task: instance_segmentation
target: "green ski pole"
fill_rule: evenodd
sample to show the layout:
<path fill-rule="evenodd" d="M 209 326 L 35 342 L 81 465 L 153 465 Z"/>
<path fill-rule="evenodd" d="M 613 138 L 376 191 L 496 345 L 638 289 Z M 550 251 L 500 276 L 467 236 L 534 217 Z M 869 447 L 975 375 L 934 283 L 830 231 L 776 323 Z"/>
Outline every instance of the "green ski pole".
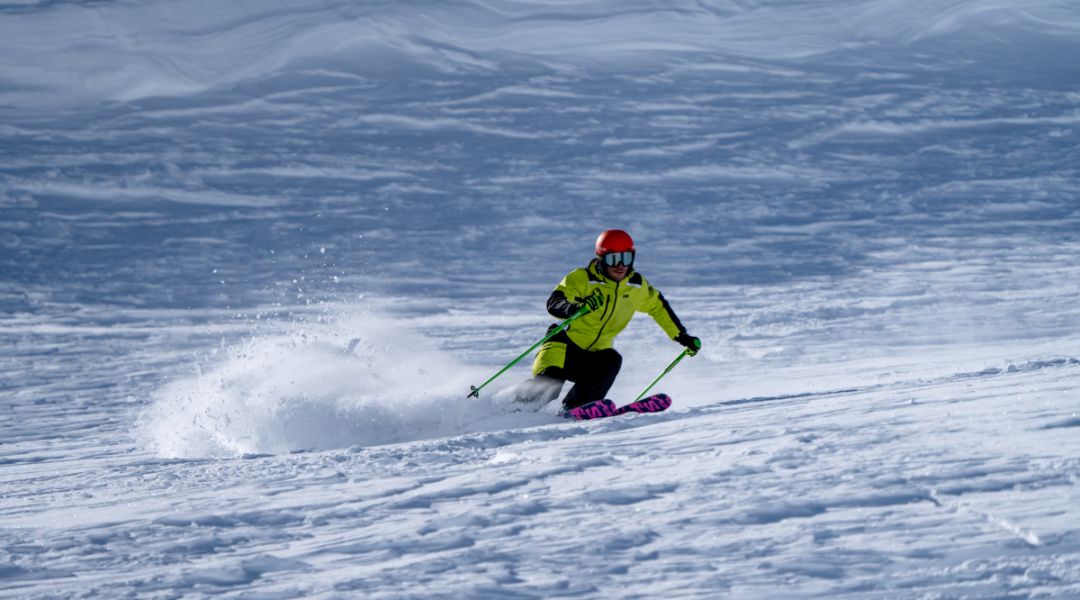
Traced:
<path fill-rule="evenodd" d="M 556 335 L 567 327 L 570 323 L 591 311 L 587 305 L 581 307 L 576 313 L 561 323 L 543 338 L 504 367 L 489 379 L 479 386 L 470 386 L 472 392 L 466 397 L 479 397 L 479 391 L 531 353 L 535 349 L 548 340 Z"/>
<path fill-rule="evenodd" d="M 674 359 L 658 377 L 635 398 L 634 402 L 640 400 L 655 384 L 675 367 L 681 360 L 687 356 L 691 356 L 689 347 L 687 348 Z"/>

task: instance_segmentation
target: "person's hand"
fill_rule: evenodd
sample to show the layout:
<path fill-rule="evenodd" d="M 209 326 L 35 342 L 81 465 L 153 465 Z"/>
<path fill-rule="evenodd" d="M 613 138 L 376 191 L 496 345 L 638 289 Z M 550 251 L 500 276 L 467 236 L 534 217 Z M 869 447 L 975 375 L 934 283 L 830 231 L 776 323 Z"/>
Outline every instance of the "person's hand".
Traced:
<path fill-rule="evenodd" d="M 582 299 L 582 304 L 589 307 L 590 312 L 594 311 L 603 306 L 605 299 L 602 293 L 598 291 Z"/>
<path fill-rule="evenodd" d="M 685 347 L 689 356 L 693 356 L 701 349 L 702 345 L 701 341 L 699 338 L 692 336 L 685 332 L 682 332 L 673 340 Z"/>

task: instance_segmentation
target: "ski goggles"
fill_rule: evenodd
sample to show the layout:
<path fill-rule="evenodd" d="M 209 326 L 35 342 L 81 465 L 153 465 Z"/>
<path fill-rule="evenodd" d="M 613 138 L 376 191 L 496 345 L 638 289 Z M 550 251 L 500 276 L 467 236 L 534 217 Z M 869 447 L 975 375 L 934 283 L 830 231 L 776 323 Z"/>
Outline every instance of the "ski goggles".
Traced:
<path fill-rule="evenodd" d="M 620 265 L 624 265 L 628 267 L 632 266 L 634 261 L 635 255 L 635 251 L 623 251 L 621 252 L 612 252 L 601 255 L 601 259 L 605 265 L 612 267 Z"/>

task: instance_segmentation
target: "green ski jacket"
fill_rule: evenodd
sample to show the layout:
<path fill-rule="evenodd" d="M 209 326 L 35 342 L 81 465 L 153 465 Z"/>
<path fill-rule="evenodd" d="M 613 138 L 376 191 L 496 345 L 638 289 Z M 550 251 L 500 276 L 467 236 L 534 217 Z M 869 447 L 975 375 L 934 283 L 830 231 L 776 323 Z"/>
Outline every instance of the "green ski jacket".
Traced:
<path fill-rule="evenodd" d="M 636 312 L 648 313 L 672 340 L 686 330 L 660 291 L 653 287 L 641 274 L 631 270 L 621 282 L 615 282 L 601 273 L 598 261 L 593 259 L 587 267 L 576 269 L 564 277 L 551 294 L 547 303 L 548 312 L 559 319 L 568 319 L 585 297 L 598 292 L 604 296 L 604 305 L 572 322 L 564 333 L 575 344 L 588 352 L 611 348 L 615 337 L 628 325 Z M 554 338 L 542 345 L 533 366 L 533 375 L 537 374 L 550 366 L 562 366 L 565 356 L 565 345 Z"/>

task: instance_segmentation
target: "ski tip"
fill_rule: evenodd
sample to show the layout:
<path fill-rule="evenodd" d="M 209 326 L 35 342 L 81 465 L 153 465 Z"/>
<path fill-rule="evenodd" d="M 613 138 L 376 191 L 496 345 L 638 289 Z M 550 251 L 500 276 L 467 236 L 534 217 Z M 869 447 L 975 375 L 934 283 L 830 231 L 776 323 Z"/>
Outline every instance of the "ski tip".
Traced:
<path fill-rule="evenodd" d="M 640 413 L 649 413 L 662 412 L 671 406 L 672 402 L 670 396 L 662 393 L 658 393 L 618 408 L 617 411 L 620 414 L 631 412 Z"/>
<path fill-rule="evenodd" d="M 662 404 L 669 406 L 674 402 L 671 396 L 665 393 L 656 393 L 637 400 L 631 404 L 650 402 Z"/>

